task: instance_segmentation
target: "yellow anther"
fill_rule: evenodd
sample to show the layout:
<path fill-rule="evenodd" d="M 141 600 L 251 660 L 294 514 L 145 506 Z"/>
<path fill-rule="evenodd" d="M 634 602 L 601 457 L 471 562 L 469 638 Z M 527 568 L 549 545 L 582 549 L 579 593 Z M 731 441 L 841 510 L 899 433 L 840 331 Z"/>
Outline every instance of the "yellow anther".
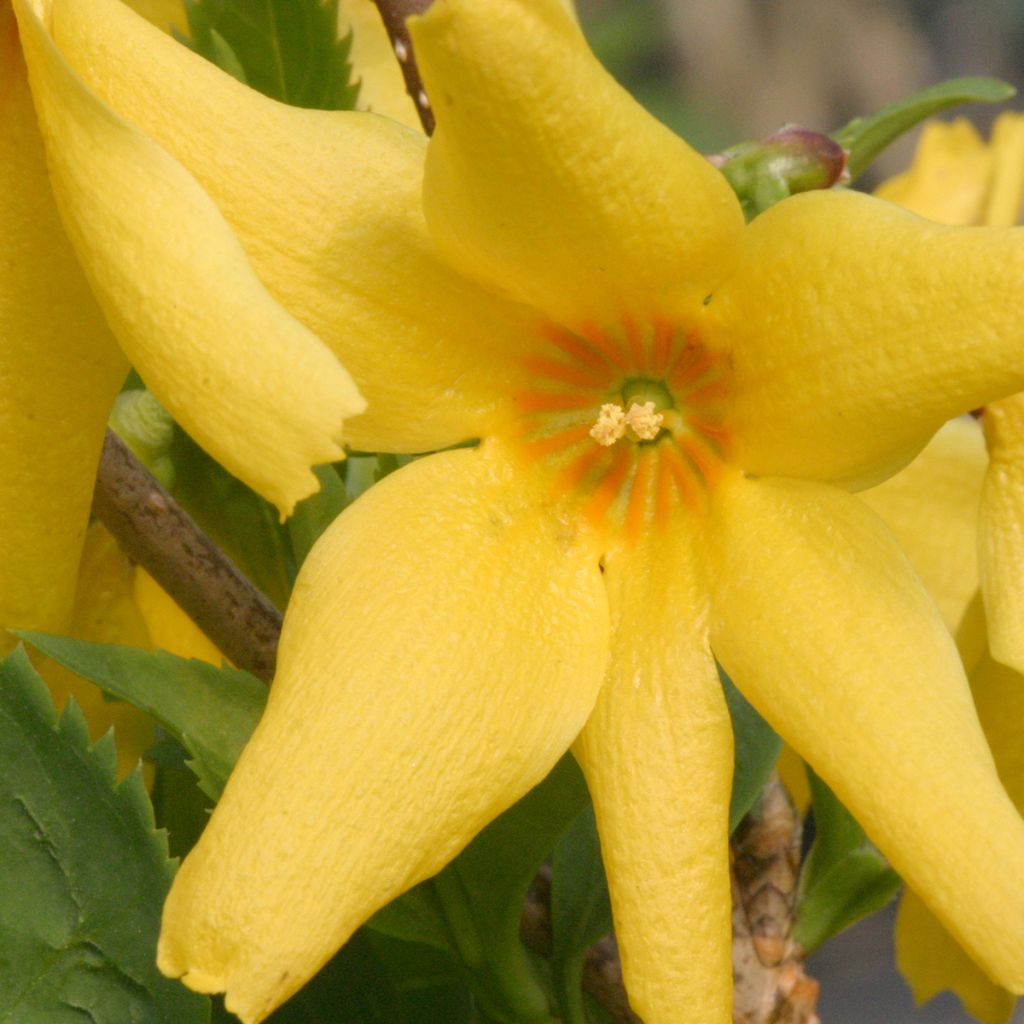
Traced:
<path fill-rule="evenodd" d="M 590 432 L 590 436 L 603 446 L 611 446 L 625 434 L 627 415 L 621 406 L 615 403 L 606 403 L 601 406 L 598 417 Z"/>
<path fill-rule="evenodd" d="M 624 416 L 624 422 L 640 440 L 653 440 L 658 434 L 664 419 L 663 414 L 655 411 L 655 405 L 653 401 L 648 401 L 642 404 L 634 402 Z"/>

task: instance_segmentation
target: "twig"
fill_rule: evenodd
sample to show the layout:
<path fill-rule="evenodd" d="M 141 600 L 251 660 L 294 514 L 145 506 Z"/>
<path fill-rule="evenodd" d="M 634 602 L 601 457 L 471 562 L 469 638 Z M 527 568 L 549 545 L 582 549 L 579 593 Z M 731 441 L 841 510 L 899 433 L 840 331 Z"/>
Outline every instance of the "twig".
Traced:
<path fill-rule="evenodd" d="M 431 0 L 374 0 L 379 11 L 404 77 L 407 92 L 413 100 L 425 134 L 432 135 L 435 125 L 435 119 L 413 55 L 412 44 L 405 22 L 408 16 L 422 13 L 430 6 Z"/>
<path fill-rule="evenodd" d="M 801 822 L 776 774 L 772 776 L 756 803 L 738 827 L 732 841 L 734 1024 L 820 1024 L 816 1011 L 818 984 L 803 972 L 803 953 L 790 938 L 800 865 Z"/>
<path fill-rule="evenodd" d="M 107 430 L 93 501 L 93 510 L 129 557 L 144 567 L 171 596 L 228 659 L 269 683 L 273 676 L 282 618 L 280 612 L 227 558 L 141 464 L 119 438 Z"/>

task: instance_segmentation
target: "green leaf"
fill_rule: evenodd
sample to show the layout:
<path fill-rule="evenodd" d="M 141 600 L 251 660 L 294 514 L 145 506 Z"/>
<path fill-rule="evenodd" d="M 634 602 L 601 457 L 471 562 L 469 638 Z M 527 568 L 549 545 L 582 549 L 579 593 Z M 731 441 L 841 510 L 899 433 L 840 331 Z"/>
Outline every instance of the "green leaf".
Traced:
<path fill-rule="evenodd" d="M 201 661 L 180 658 L 163 651 L 149 652 L 133 648 L 86 642 L 34 632 L 21 632 L 22 637 L 57 662 L 100 686 L 107 693 L 128 701 L 152 716 L 193 755 L 189 765 L 195 773 L 204 792 L 214 800 L 220 797 L 225 782 L 262 713 L 268 691 L 266 686 L 248 673 L 228 667 L 218 668 Z"/>
<path fill-rule="evenodd" d="M 900 884 L 899 876 L 893 871 L 853 817 L 822 780 L 808 766 L 808 778 L 811 789 L 815 838 L 801 873 L 793 935 L 804 951 L 811 952 L 828 939 L 863 917 L 881 908 L 894 896 Z"/>
<path fill-rule="evenodd" d="M 722 668 L 717 666 L 732 720 L 735 746 L 735 764 L 729 826 L 731 834 L 751 807 L 763 788 L 777 761 L 781 748 L 781 740 L 737 688 Z"/>
<path fill-rule="evenodd" d="M 833 139 L 850 152 L 847 168 L 851 181 L 857 178 L 883 150 L 897 138 L 927 118 L 954 106 L 972 103 L 996 103 L 1005 101 L 1015 95 L 1016 89 L 1007 83 L 994 78 L 976 76 L 953 79 L 928 88 L 886 106 L 873 115 L 856 118 L 832 134 Z"/>
<path fill-rule="evenodd" d="M 612 915 L 593 808 L 588 805 L 580 812 L 556 847 L 552 859 L 551 922 L 553 940 L 551 966 L 556 994 L 565 1024 L 585 1024 L 586 1020 L 581 985 L 586 950 L 612 930 Z"/>
<path fill-rule="evenodd" d="M 209 1020 L 209 1001 L 159 974 L 154 962 L 162 903 L 174 872 L 163 835 L 155 831 L 152 813 L 139 770 L 117 785 L 113 740 L 109 734 L 90 750 L 86 720 L 72 700 L 59 721 L 45 686 L 20 648 L 0 665 L 0 1020 L 16 1024 L 194 1024 Z"/>
<path fill-rule="evenodd" d="M 224 70 L 268 96 L 295 106 L 320 109 L 354 109 L 358 94 L 358 82 L 353 82 L 350 61 L 351 35 L 338 39 L 338 0 L 185 0 L 193 48 Z"/>

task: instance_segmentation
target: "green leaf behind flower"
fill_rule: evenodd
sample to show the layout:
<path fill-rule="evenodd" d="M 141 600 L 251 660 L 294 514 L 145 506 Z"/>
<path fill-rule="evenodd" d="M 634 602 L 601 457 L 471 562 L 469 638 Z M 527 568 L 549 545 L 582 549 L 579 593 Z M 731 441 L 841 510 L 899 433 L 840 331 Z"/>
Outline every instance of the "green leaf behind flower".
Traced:
<path fill-rule="evenodd" d="M 351 35 L 338 38 L 338 0 L 184 0 L 191 36 L 188 45 L 232 76 L 272 98 L 299 107 L 322 109 L 354 109 L 358 94 L 358 83 L 353 81 L 350 59 Z"/>
<path fill-rule="evenodd" d="M 803 949 L 809 952 L 863 917 L 883 907 L 896 894 L 900 880 L 854 818 L 823 781 L 808 768 L 808 778 L 811 789 L 815 838 L 801 873 L 793 936 Z"/>
<path fill-rule="evenodd" d="M 948 80 L 887 105 L 873 115 L 856 118 L 832 134 L 832 138 L 850 152 L 847 168 L 851 181 L 856 179 L 884 149 L 900 136 L 927 118 L 952 107 L 972 103 L 999 103 L 1011 98 L 1017 91 L 1012 85 L 994 78 L 974 76 Z"/>
<path fill-rule="evenodd" d="M 262 713 L 268 692 L 267 687 L 249 673 L 226 667 L 220 669 L 201 661 L 181 658 L 163 651 L 149 652 L 121 646 L 86 642 L 39 633 L 21 632 L 20 636 L 58 663 L 100 686 L 107 693 L 128 701 L 152 716 L 191 754 L 190 766 L 198 778 L 200 787 L 211 799 L 219 798 L 226 780 Z"/>
<path fill-rule="evenodd" d="M 155 831 L 152 812 L 139 770 L 117 785 L 115 744 L 110 733 L 91 749 L 86 721 L 72 700 L 59 720 L 45 686 L 20 648 L 0 665 L 0 1019 L 15 1024 L 201 1024 L 210 1018 L 209 1000 L 160 975 L 154 963 L 162 903 L 174 872 L 163 835 Z"/>

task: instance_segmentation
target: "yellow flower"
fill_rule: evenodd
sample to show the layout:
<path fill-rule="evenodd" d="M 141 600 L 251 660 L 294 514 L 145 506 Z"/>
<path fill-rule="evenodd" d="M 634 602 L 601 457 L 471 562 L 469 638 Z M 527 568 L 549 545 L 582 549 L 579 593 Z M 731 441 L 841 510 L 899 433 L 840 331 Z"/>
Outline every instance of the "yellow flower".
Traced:
<path fill-rule="evenodd" d="M 989 456 L 986 460 L 979 426 L 964 420 L 949 423 L 913 465 L 866 496 L 893 527 L 940 606 L 951 630 L 959 627 L 958 640 L 979 713 L 1001 777 L 1018 810 L 1024 813 L 1024 678 L 999 660 L 1019 668 L 1022 642 L 1020 576 L 1024 522 L 1024 394 L 987 405 L 983 417 Z M 1004 113 L 995 123 L 991 144 L 986 144 L 967 120 L 927 125 L 910 171 L 883 185 L 879 192 L 924 214 L 949 223 L 1013 224 L 1019 219 L 1024 182 L 1024 116 Z M 919 1002 L 951 987 L 972 1015 L 986 1024 L 1002 1024 L 1010 1018 L 1016 1001 L 1012 993 L 994 981 L 971 960 L 915 893 L 908 890 L 900 903 L 895 932 L 898 963 Z M 980 576 L 989 620 L 978 601 L 968 606 L 979 582 L 974 548 L 980 534 Z"/>
<path fill-rule="evenodd" d="M 1003 114 L 996 120 L 990 145 L 984 142 L 970 123 L 961 119 L 950 124 L 932 123 L 925 127 L 912 168 L 879 188 L 879 195 L 942 223 L 961 225 L 983 224 L 993 226 L 1016 225 L 1020 220 L 1024 178 L 1024 115 Z M 1019 567 L 1024 564 L 1024 394 L 988 404 L 983 418 L 990 462 L 982 497 L 979 530 L 980 578 L 988 624 L 988 641 L 995 659 L 1024 672 L 1024 576 Z"/>
<path fill-rule="evenodd" d="M 817 192 L 785 201 L 745 228 L 738 203 L 716 170 L 637 107 L 597 66 L 575 25 L 553 0 L 438 0 L 413 33 L 439 127 L 431 142 L 381 117 L 291 110 L 261 98 L 151 30 L 114 0 L 53 0 L 54 50 L 33 21 L 37 99 L 55 113 L 50 148 L 66 172 L 88 178 L 97 163 L 77 132 L 79 76 L 112 108 L 184 163 L 218 204 L 267 288 L 340 356 L 370 405 L 345 428 L 354 447 L 415 453 L 480 438 L 480 446 L 427 456 L 388 478 L 342 515 L 307 560 L 289 609 L 269 708 L 199 846 L 182 867 L 167 906 L 159 962 L 199 991 L 226 991 L 229 1008 L 257 1022 L 299 987 L 373 910 L 444 865 L 483 825 L 534 785 L 572 744 L 594 794 L 630 997 L 646 1022 L 728 1022 L 731 989 L 727 817 L 732 757 L 730 728 L 711 649 L 754 702 L 858 816 L 878 844 L 981 961 L 1008 985 L 1024 989 L 1024 827 L 997 780 L 951 638 L 892 537 L 846 486 L 864 486 L 903 466 L 948 417 L 1024 386 L 1013 292 L 1024 278 L 1024 239 L 1019 232 L 944 230 L 862 194 Z M 985 833 L 983 853 L 965 840 Z"/>
<path fill-rule="evenodd" d="M 16 25 L 9 0 L 0 0 L 0 225 L 8 258 L 0 284 L 0 450 L 5 477 L 0 492 L 0 530 L 5 554 L 0 563 L 0 625 L 58 629 L 67 623 L 106 417 L 131 361 L 164 404 L 214 456 L 286 512 L 317 485 L 310 464 L 340 457 L 339 436 L 343 418 L 362 409 L 362 402 L 346 372 L 320 340 L 278 304 L 254 273 L 235 235 L 193 177 L 160 146 L 121 119 L 84 87 L 57 54 L 40 18 L 48 19 L 49 3 L 18 0 Z M 31 68 L 27 79 L 18 34 Z"/>

